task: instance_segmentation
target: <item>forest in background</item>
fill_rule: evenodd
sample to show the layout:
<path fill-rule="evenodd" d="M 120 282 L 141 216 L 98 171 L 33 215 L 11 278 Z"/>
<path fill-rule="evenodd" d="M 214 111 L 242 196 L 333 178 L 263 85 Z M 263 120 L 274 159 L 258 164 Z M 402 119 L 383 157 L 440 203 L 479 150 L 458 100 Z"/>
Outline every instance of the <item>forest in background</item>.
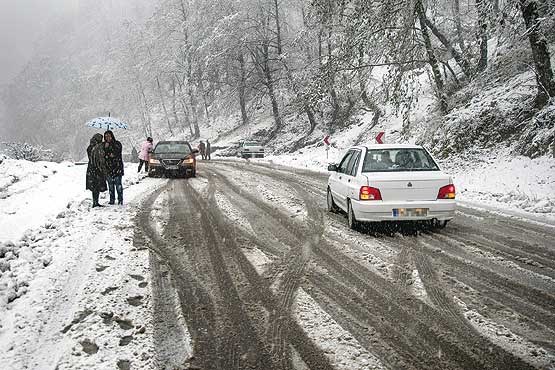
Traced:
<path fill-rule="evenodd" d="M 522 148 L 523 154 L 543 155 L 553 135 L 552 109 L 545 120 L 532 119 L 552 106 L 555 89 L 549 47 L 555 40 L 555 2 L 551 0 L 255 0 L 190 0 L 122 1 L 118 2 L 81 0 L 78 14 L 55 22 L 50 33 L 39 40 L 34 58 L 1 94 L 8 111 L 0 133 L 8 140 L 39 144 L 74 157 L 80 155 L 91 133 L 83 124 L 90 118 L 109 113 L 133 124 L 133 136 L 182 137 L 193 140 L 207 135 L 201 130 L 217 119 L 233 120 L 235 125 L 248 125 L 265 117 L 272 117 L 271 129 L 252 134 L 270 144 L 281 131 L 295 129 L 299 138 L 279 149 L 291 151 L 310 143 L 315 130 L 331 133 L 357 123 L 361 114 L 373 114 L 370 129 L 375 126 L 387 127 L 387 108 L 405 118 L 418 102 L 422 73 L 426 73 L 435 98 L 435 115 L 438 120 L 464 104 L 459 95 L 478 81 L 500 84 L 519 73 L 530 71 L 535 75 L 534 98 L 524 100 L 509 130 L 527 132 L 527 140 L 534 140 L 535 127 L 518 126 L 517 118 L 549 132 L 537 149 Z"/>

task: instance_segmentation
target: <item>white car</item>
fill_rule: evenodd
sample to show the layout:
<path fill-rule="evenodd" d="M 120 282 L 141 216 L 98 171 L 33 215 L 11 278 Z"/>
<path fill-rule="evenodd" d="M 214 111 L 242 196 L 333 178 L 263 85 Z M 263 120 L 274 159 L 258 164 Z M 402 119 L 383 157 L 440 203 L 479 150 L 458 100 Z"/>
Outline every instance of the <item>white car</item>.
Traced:
<path fill-rule="evenodd" d="M 454 217 L 456 208 L 455 189 L 451 176 L 442 172 L 432 157 L 422 146 L 401 144 L 378 144 L 376 145 L 350 147 L 338 166 L 334 164 L 329 165 L 328 170 L 332 172 L 328 180 L 327 199 L 328 211 L 334 212 L 340 209 L 347 213 L 349 228 L 356 229 L 363 222 L 398 221 L 417 221 L 428 220 L 438 226 L 443 227 Z"/>
<path fill-rule="evenodd" d="M 240 157 L 245 158 L 264 158 L 264 147 L 262 143 L 254 141 L 245 141 L 240 145 L 238 153 Z"/>

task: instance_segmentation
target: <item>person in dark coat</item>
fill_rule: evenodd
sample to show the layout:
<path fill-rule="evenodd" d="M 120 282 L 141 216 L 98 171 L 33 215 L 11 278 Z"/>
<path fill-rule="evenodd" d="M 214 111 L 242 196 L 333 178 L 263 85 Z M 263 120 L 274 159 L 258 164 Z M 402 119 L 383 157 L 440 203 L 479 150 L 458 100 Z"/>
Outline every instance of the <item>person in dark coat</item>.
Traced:
<path fill-rule="evenodd" d="M 122 156 L 122 143 L 116 140 L 112 131 L 111 130 L 107 130 L 104 135 L 104 146 L 106 162 L 108 173 L 107 179 L 110 196 L 109 204 L 115 204 L 115 192 L 117 192 L 119 205 L 123 205 L 123 193 L 122 178 L 124 174 L 124 168 Z"/>
<path fill-rule="evenodd" d="M 206 147 L 204 142 L 201 140 L 198 147 L 200 153 L 203 160 L 206 159 L 205 154 Z"/>
<path fill-rule="evenodd" d="M 102 142 L 102 134 L 98 133 L 91 138 L 90 143 L 87 149 L 88 161 L 86 176 L 86 189 L 92 192 L 93 203 L 92 207 L 103 207 L 99 203 L 99 196 L 100 192 L 105 192 L 107 188 L 106 178 L 108 170 L 106 165 L 105 158 L 104 146 Z"/>
<path fill-rule="evenodd" d="M 211 144 L 207 138 L 206 143 L 206 151 L 205 158 L 208 160 L 212 159 L 211 158 Z"/>
<path fill-rule="evenodd" d="M 137 163 L 139 161 L 138 158 L 139 153 L 135 147 L 133 147 L 131 153 L 131 162 L 133 163 Z"/>

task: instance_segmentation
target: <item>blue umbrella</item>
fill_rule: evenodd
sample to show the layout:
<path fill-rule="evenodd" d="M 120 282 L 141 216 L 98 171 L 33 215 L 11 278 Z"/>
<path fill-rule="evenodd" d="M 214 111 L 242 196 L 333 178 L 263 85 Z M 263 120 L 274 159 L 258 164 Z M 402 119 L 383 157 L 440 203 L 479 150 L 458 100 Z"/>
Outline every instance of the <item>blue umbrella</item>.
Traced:
<path fill-rule="evenodd" d="M 116 129 L 128 129 L 128 125 L 122 121 L 112 117 L 97 117 L 87 122 L 85 126 L 96 128 L 108 130 Z"/>

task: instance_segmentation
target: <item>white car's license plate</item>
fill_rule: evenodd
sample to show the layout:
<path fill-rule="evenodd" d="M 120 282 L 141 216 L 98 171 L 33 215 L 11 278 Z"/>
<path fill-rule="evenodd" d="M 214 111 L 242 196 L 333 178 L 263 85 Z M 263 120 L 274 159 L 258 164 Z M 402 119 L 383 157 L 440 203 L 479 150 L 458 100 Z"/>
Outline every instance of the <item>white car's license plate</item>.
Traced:
<path fill-rule="evenodd" d="M 423 217 L 427 216 L 428 212 L 428 208 L 401 208 L 397 209 L 393 209 L 392 211 L 393 217 Z"/>

